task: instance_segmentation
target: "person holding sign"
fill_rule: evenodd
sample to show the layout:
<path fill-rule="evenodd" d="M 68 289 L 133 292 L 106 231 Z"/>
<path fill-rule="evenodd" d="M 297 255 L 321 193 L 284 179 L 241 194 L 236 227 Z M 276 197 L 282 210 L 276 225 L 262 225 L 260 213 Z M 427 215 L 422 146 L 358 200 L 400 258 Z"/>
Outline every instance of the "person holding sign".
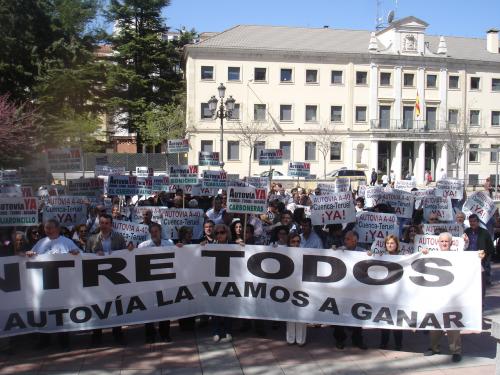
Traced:
<path fill-rule="evenodd" d="M 482 293 L 484 299 L 486 285 L 491 285 L 491 266 L 490 261 L 491 257 L 495 252 L 495 248 L 490 233 L 485 229 L 480 227 L 479 217 L 475 214 L 471 214 L 469 217 L 469 227 L 464 232 L 468 239 L 468 246 L 465 250 L 474 251 L 483 250 L 486 256 L 482 259 L 481 263 L 483 271 L 482 274 Z"/>
<path fill-rule="evenodd" d="M 299 346 L 304 346 L 306 342 L 307 330 L 307 323 L 290 322 L 286 322 L 286 339 L 287 343 L 292 345 L 296 343 Z M 297 233 L 291 233 L 288 238 L 288 247 L 296 248 L 300 248 L 301 238 Z"/>

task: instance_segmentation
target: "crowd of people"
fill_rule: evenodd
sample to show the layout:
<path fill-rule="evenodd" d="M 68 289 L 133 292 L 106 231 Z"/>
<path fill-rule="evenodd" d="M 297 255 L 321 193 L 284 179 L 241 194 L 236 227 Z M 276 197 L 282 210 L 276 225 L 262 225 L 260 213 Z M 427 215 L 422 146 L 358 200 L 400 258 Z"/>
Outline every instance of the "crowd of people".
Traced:
<path fill-rule="evenodd" d="M 93 253 L 99 256 L 106 256 L 117 250 L 139 251 L 143 247 L 182 246 L 193 244 L 259 244 L 271 247 L 309 248 L 366 252 L 366 256 L 376 256 L 370 253 L 370 244 L 360 243 L 358 234 L 355 230 L 355 223 L 334 224 L 318 226 L 312 224 L 310 217 L 311 196 L 323 194 L 319 188 L 308 190 L 297 187 L 287 191 L 280 183 L 273 183 L 269 195 L 267 212 L 260 215 L 253 214 L 249 215 L 229 213 L 226 207 L 226 195 L 224 191 L 214 197 L 193 197 L 179 190 L 174 193 L 161 192 L 145 199 L 134 197 L 111 197 L 111 205 L 98 204 L 94 207 L 89 206 L 87 223 L 65 228 L 57 220 L 51 219 L 37 226 L 24 228 L 18 227 L 0 227 L 0 255 L 5 256 L 14 255 L 34 257 L 40 254 Z M 482 260 L 483 274 L 483 292 L 491 282 L 490 261 L 498 259 L 499 249 L 494 247 L 494 242 L 500 235 L 500 217 L 497 211 L 491 221 L 481 227 L 477 215 L 469 215 L 468 220 L 460 209 L 463 202 L 454 202 L 455 218 L 452 222 L 463 226 L 466 250 L 477 251 Z M 146 207 L 158 207 L 203 209 L 205 213 L 202 237 L 193 239 L 193 228 L 188 226 L 181 227 L 175 240 L 163 238 L 161 224 L 153 220 L 152 210 Z M 411 244 L 417 234 L 422 234 L 423 208 L 415 208 L 411 219 L 401 220 L 399 235 L 389 235 L 384 239 L 386 254 L 399 255 L 401 243 Z M 180 329 L 191 330 L 198 325 L 212 324 L 213 342 L 228 342 L 232 340 L 234 319 L 225 317 L 202 317 L 180 319 Z M 113 230 L 112 220 L 136 221 L 149 226 L 150 239 L 135 246 L 126 242 L 123 236 Z M 349 331 L 353 346 L 366 350 L 362 327 L 346 327 L 335 325 L 332 330 L 336 348 L 341 350 L 345 347 Z M 306 344 L 308 324 L 286 322 L 286 341 L 291 344 Z M 153 323 L 145 324 L 145 341 L 150 342 L 157 340 L 157 333 L 161 340 L 171 341 L 169 320 L 158 322 L 158 330 Z M 277 322 L 239 319 L 242 331 L 254 329 L 257 335 L 264 336 L 269 328 L 276 328 Z M 450 350 L 454 361 L 461 361 L 460 331 L 447 331 Z M 364 198 L 353 192 L 357 211 L 394 212 L 390 205 L 380 204 L 366 209 Z M 426 355 L 440 353 L 439 341 L 443 332 L 433 331 L 430 335 L 430 347 Z M 445 251 L 450 249 L 452 235 L 447 232 L 438 233 L 440 250 Z M 126 344 L 123 327 L 114 327 L 111 331 L 116 344 Z M 392 330 L 395 350 L 401 350 L 403 346 L 403 330 Z M 388 348 L 391 330 L 383 329 L 380 336 L 380 348 Z M 69 346 L 69 332 L 58 333 L 59 344 L 66 350 Z M 92 345 L 99 345 L 102 340 L 102 330 L 93 330 L 91 337 Z M 40 334 L 37 346 L 43 348 L 49 343 L 50 335 Z M 432 215 L 427 218 L 427 223 L 439 223 L 439 217 Z M 142 215 L 138 218 L 137 208 L 143 206 Z"/>

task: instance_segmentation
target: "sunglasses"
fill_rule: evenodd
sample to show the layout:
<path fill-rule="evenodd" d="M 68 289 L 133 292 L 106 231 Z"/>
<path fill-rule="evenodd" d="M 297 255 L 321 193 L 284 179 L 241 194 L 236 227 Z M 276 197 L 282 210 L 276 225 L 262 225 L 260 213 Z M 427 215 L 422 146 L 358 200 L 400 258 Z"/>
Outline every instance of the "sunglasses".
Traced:
<path fill-rule="evenodd" d="M 225 231 L 218 231 L 214 233 L 217 235 L 223 234 L 227 234 L 226 233 Z"/>

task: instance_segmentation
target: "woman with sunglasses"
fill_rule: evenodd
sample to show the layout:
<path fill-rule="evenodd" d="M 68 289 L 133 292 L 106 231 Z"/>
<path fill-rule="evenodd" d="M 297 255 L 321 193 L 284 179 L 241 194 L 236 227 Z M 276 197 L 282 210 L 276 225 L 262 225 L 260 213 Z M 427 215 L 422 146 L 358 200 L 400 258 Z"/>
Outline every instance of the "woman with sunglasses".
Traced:
<path fill-rule="evenodd" d="M 213 340 L 215 342 L 232 342 L 232 327 L 233 319 L 228 317 L 212 316 Z M 215 244 L 235 244 L 232 240 L 231 234 L 230 230 L 228 226 L 224 224 L 217 224 L 214 228 Z"/>
<path fill-rule="evenodd" d="M 299 346 L 304 346 L 306 342 L 307 330 L 307 323 L 290 322 L 286 322 L 286 339 L 288 344 L 295 344 L 295 343 Z M 301 239 L 300 235 L 294 232 L 289 235 L 288 240 L 288 247 L 300 247 Z"/>
<path fill-rule="evenodd" d="M 35 227 L 28 227 L 26 231 L 26 233 L 27 245 L 29 249 L 33 248 L 34 246 L 38 241 L 41 237 L 38 226 L 33 226 Z"/>
<path fill-rule="evenodd" d="M 85 250 L 88 237 L 88 233 L 87 226 L 84 224 L 80 224 L 75 227 L 75 234 L 74 232 L 73 240 L 78 247 L 82 250 Z"/>

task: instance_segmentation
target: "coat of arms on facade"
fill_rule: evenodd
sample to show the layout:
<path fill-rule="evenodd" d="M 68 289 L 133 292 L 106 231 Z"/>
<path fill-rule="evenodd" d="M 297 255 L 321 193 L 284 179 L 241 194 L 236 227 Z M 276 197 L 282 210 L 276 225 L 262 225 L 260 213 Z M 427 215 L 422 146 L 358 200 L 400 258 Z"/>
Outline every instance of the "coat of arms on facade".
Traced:
<path fill-rule="evenodd" d="M 406 35 L 405 35 L 403 43 L 403 48 L 405 51 L 412 52 L 416 52 L 417 50 L 417 40 L 414 34 L 408 34 Z"/>

